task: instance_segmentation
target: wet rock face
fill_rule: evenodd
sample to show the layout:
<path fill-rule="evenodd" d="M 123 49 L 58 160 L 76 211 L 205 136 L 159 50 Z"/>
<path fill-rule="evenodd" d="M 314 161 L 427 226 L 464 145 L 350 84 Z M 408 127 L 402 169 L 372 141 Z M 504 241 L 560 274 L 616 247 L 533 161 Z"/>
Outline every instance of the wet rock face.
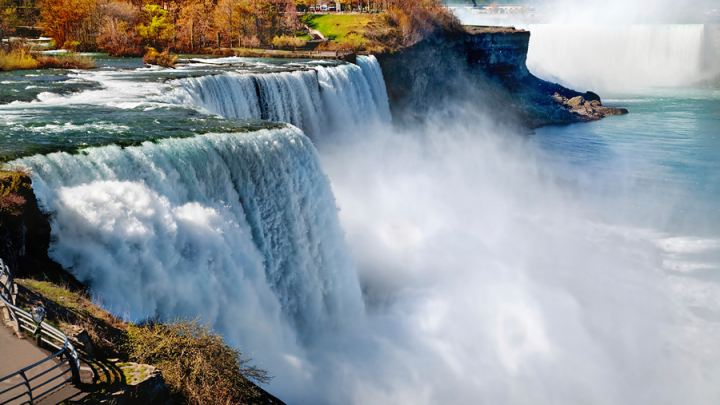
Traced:
<path fill-rule="evenodd" d="M 10 170 L 0 170 L 0 256 L 10 268 L 15 278 L 23 278 L 37 276 L 59 282 L 63 282 L 76 287 L 81 285 L 75 278 L 68 273 L 58 264 L 50 259 L 47 254 L 51 241 L 51 228 L 48 216 L 42 213 L 32 187 L 32 181 L 27 173 Z M 11 194 L 11 201 L 19 202 L 13 206 L 7 204 L 7 198 L 1 199 Z"/>
<path fill-rule="evenodd" d="M 526 63 L 530 32 L 500 27 L 466 27 L 467 34 L 437 35 L 396 53 L 377 56 L 384 75 L 394 121 L 422 121 L 429 112 L 447 106 L 448 102 L 469 102 L 492 114 L 517 120 L 530 128 L 553 124 L 562 124 L 593 120 L 620 112 L 591 105 L 585 108 L 585 102 L 600 101 L 600 96 L 591 92 L 582 93 L 537 78 L 528 71 Z M 572 99 L 573 107 L 565 103 Z"/>
<path fill-rule="evenodd" d="M 0 174 L 0 184 L 5 198 L 0 205 L 0 256 L 11 269 L 15 277 L 24 277 L 26 274 L 25 270 L 35 257 L 45 251 L 45 257 L 50 241 L 50 225 L 40 211 L 32 187 L 31 179 L 27 174 L 10 170 L 2 170 Z"/>

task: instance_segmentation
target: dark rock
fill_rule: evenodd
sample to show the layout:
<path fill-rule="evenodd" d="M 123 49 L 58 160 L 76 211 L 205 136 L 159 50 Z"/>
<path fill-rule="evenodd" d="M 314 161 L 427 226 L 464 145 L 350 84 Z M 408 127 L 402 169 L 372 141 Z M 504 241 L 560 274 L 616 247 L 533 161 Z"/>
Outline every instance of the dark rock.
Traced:
<path fill-rule="evenodd" d="M 0 211 L 0 256 L 11 269 L 15 278 L 22 278 L 33 276 L 40 279 L 46 279 L 54 282 L 67 284 L 75 288 L 85 288 L 76 279 L 48 257 L 47 253 L 51 240 L 51 229 L 48 216 L 40 211 L 36 197 L 32 188 L 32 182 L 29 176 L 25 174 L 20 174 L 20 180 L 16 194 L 26 201 L 15 215 Z M 0 179 L 0 185 L 7 188 L 11 187 L 13 177 L 6 174 L 15 172 L 0 171 L 0 173 L 6 173 Z"/>
<path fill-rule="evenodd" d="M 584 98 L 589 101 L 596 101 L 601 104 L 601 100 L 600 96 L 593 92 L 589 91 L 588 91 L 584 94 Z"/>
<path fill-rule="evenodd" d="M 446 106 L 451 102 L 462 102 L 477 105 L 479 110 L 490 112 L 500 122 L 521 122 L 530 128 L 551 124 L 562 124 L 596 119 L 601 112 L 586 108 L 575 110 L 573 106 L 583 106 L 586 101 L 591 103 L 590 107 L 600 106 L 600 96 L 592 92 L 581 93 L 537 78 L 527 70 L 526 61 L 530 32 L 508 28 L 468 27 L 467 34 L 438 34 L 396 53 L 376 55 L 382 68 L 393 118 L 397 122 L 422 122 L 427 119 L 428 113 L 435 111 L 449 115 Z"/>

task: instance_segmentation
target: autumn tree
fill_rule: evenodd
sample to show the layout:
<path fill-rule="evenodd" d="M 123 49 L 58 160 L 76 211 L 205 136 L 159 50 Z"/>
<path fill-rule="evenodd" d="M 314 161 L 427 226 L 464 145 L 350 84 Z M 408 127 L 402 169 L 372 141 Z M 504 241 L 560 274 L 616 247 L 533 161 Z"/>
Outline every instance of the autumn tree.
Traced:
<path fill-rule="evenodd" d="M 236 0 L 219 0 L 214 12 L 214 21 L 218 34 L 228 42 L 230 47 L 239 42 L 241 35 L 241 28 L 244 17 L 250 15 L 250 11 L 243 7 L 244 3 Z"/>
<path fill-rule="evenodd" d="M 84 28 L 87 21 L 96 11 L 97 7 L 97 0 L 43 0 L 41 3 L 41 16 L 44 28 L 45 34 L 53 38 L 58 46 L 64 46 L 75 41 L 78 35 L 78 31 Z"/>
<path fill-rule="evenodd" d="M 197 43 L 200 47 L 204 47 L 208 40 L 210 40 L 213 29 L 213 13 L 214 5 L 211 0 L 191 0 L 181 7 L 178 19 L 178 39 L 184 48 L 194 51 Z"/>
<path fill-rule="evenodd" d="M 161 6 L 155 5 L 146 5 L 143 7 L 142 22 L 135 27 L 135 32 L 138 37 L 156 49 L 162 49 L 168 47 L 173 39 L 175 34 L 175 30 L 173 22 L 168 11 L 164 10 Z"/>
<path fill-rule="evenodd" d="M 295 36 L 296 32 L 300 29 L 301 25 L 297 15 L 297 8 L 294 0 L 283 0 L 283 13 L 282 17 L 280 21 L 281 25 L 281 32 Z"/>
<path fill-rule="evenodd" d="M 20 17 L 16 7 L 10 2 L 5 1 L 0 3 L 0 49 L 4 48 L 5 46 L 3 39 L 13 33 L 15 28 L 19 25 Z"/>
<path fill-rule="evenodd" d="M 129 2 L 121 1 L 111 1 L 106 5 L 102 23 L 97 41 L 100 48 L 114 56 L 137 56 L 141 55 L 143 50 L 140 44 L 140 39 L 136 34 L 134 28 L 139 22 L 141 18 L 141 14 L 138 9 Z"/>

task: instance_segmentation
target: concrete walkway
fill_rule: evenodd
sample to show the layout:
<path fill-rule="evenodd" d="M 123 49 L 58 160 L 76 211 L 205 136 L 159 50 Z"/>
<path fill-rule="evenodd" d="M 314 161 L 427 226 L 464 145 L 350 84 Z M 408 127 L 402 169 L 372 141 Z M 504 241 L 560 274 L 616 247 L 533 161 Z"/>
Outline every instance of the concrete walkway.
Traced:
<path fill-rule="evenodd" d="M 51 353 L 38 348 L 31 340 L 18 338 L 12 330 L 4 325 L 0 319 L 0 379 L 48 357 Z M 69 383 L 35 404 L 55 404 L 77 396 L 81 391 Z M 58 362 L 53 359 L 29 371 L 26 377 L 31 378 L 54 367 Z M 54 377 L 68 369 L 67 364 L 43 376 L 32 382 L 32 386 L 34 387 Z M 10 392 L 0 396 L 0 404 L 5 404 L 5 401 L 25 391 L 24 385 Z M 0 384 L 0 391 L 24 381 L 22 377 L 16 376 Z M 13 405 L 24 403 L 30 398 L 26 395 L 6 404 Z M 40 388 L 38 393 L 41 393 L 62 381 L 58 380 Z M 68 372 L 63 378 L 69 378 L 72 373 Z M 59 398 L 56 394 L 61 394 Z"/>

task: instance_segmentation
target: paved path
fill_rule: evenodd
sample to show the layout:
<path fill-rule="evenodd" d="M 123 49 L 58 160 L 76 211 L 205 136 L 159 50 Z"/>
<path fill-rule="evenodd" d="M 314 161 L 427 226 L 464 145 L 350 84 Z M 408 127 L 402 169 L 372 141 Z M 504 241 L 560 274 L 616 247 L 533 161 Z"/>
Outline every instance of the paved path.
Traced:
<path fill-rule="evenodd" d="M 4 325 L 0 319 L 0 378 L 18 371 L 23 368 L 48 357 L 51 353 L 41 350 L 31 340 L 18 338 L 12 330 Z M 45 404 L 55 404 L 77 395 L 81 391 L 71 385 L 67 385 L 38 403 Z M 29 371 L 28 378 L 35 376 L 55 366 L 58 362 L 51 360 Z M 66 370 L 66 365 L 49 373 L 33 382 L 33 387 L 49 379 Z M 7 381 L 0 383 L 0 391 L 23 381 L 22 377 L 16 376 Z M 24 390 L 17 389 L 0 397 L 0 404 L 4 404 L 3 401 L 19 394 Z M 22 403 L 29 398 L 25 396 L 8 404 L 12 405 Z M 56 382 L 41 388 L 40 392 L 58 383 Z M 56 395 L 61 393 L 61 399 Z M 69 377 L 70 373 L 65 376 Z"/>

